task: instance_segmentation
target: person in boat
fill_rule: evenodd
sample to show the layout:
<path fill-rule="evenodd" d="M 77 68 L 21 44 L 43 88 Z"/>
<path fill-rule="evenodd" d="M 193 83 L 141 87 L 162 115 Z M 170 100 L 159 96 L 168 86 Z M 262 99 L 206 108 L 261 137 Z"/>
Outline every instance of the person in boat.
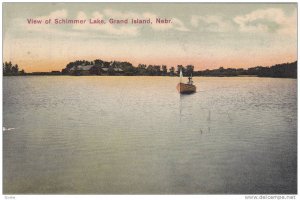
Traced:
<path fill-rule="evenodd" d="M 192 77 L 190 75 L 188 78 L 188 81 L 189 79 L 188 84 L 193 84 Z"/>

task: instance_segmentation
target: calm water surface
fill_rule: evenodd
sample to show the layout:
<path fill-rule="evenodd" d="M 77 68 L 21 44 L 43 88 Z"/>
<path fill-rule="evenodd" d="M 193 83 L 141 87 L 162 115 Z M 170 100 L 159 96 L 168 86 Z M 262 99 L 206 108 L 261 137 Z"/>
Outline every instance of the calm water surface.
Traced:
<path fill-rule="evenodd" d="M 297 193 L 297 80 L 248 77 L 222 78 L 193 78 L 198 90 L 194 95 L 180 96 L 175 88 L 179 78 L 165 77 L 45 77 L 3 77 L 3 124 L 5 128 L 3 135 L 3 193 L 35 194 L 39 193 L 70 194 L 211 194 L 290 193 Z"/>

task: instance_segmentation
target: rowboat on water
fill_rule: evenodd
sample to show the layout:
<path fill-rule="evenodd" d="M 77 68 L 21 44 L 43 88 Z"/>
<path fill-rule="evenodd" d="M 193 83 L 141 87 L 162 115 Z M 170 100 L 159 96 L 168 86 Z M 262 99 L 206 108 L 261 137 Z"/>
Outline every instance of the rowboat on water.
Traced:
<path fill-rule="evenodd" d="M 182 83 L 183 74 L 182 73 L 182 69 L 180 69 L 180 81 L 177 85 L 177 90 L 182 94 L 190 94 L 196 92 L 196 87 L 194 84 L 193 86 L 192 75 L 187 79 L 190 80 L 186 83 Z"/>

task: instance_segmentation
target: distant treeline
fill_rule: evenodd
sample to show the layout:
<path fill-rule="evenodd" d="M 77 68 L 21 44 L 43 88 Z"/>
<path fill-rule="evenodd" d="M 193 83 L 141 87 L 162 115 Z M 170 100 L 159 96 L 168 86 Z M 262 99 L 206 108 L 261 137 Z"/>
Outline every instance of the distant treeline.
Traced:
<path fill-rule="evenodd" d="M 25 74 L 25 72 L 22 68 L 22 70 L 19 70 L 19 68 L 18 64 L 13 65 L 11 62 L 4 62 L 3 65 L 3 75 L 9 75 L 13 76 L 17 75 L 21 75 Z"/>
<path fill-rule="evenodd" d="M 74 62 L 69 62 L 63 70 L 62 68 L 62 74 L 77 75 L 116 75 L 137 76 L 135 75 L 144 76 L 174 76 L 178 74 L 181 67 L 184 75 L 192 74 L 194 70 L 194 65 L 188 65 L 186 66 L 178 65 L 176 71 L 174 67 L 170 67 L 168 71 L 167 65 L 150 65 L 140 64 L 136 67 L 131 64 L 132 63 L 126 62 L 113 61 L 109 62 L 98 59 L 97 60 L 91 61 L 82 60 L 78 60 Z"/>
<path fill-rule="evenodd" d="M 150 65 L 140 64 L 136 67 L 129 62 L 125 62 L 113 61 L 109 62 L 98 59 L 93 61 L 79 60 L 68 63 L 65 68 L 61 71 L 43 72 L 37 72 L 27 73 L 23 70 L 19 71 L 19 65 L 14 65 L 10 62 L 3 63 L 3 75 L 78 75 L 76 76 L 85 75 L 108 75 L 115 76 L 119 75 L 130 76 L 178 76 L 181 68 L 184 76 L 190 76 L 191 74 L 194 76 L 245 76 L 273 77 L 292 78 L 297 78 L 297 61 L 290 63 L 278 64 L 273 66 L 267 67 L 258 66 L 246 69 L 240 68 L 227 68 L 221 67 L 217 69 L 210 70 L 206 69 L 207 70 L 194 71 L 194 66 L 192 65 L 183 66 L 183 65 L 172 66 L 168 68 L 166 65 Z"/>
<path fill-rule="evenodd" d="M 267 77 L 271 77 L 292 78 L 297 78 L 297 61 L 290 63 L 277 64 L 270 67 L 265 67 L 259 66 L 246 69 L 239 68 L 239 69 L 230 68 L 224 69 L 222 66 L 218 69 L 210 70 L 198 71 L 194 72 L 194 76 L 246 76 L 252 76 Z"/>
<path fill-rule="evenodd" d="M 128 62 L 122 62 L 114 61 L 108 62 L 98 59 L 93 61 L 79 60 L 70 63 L 62 70 L 62 74 L 75 75 L 122 75 L 133 76 L 137 75 L 142 76 L 177 76 L 181 68 L 184 76 L 190 76 L 191 74 L 194 76 L 249 76 L 270 77 L 297 78 L 297 61 L 290 63 L 286 63 L 274 65 L 275 66 L 265 67 L 259 66 L 246 69 L 240 68 L 226 68 L 221 67 L 217 69 L 210 70 L 194 71 L 194 66 L 192 65 L 182 66 L 184 65 L 177 65 L 176 68 L 172 66 L 168 69 L 166 65 L 150 65 L 140 64 L 136 67 Z"/>

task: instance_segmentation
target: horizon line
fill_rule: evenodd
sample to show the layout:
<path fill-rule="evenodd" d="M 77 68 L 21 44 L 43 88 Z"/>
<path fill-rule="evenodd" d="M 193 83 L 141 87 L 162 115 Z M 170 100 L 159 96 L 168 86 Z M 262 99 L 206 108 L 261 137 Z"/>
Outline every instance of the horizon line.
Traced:
<path fill-rule="evenodd" d="M 259 67 L 271 67 L 277 65 L 293 63 L 298 61 L 297 58 L 296 60 L 288 62 L 274 63 L 276 64 L 269 65 L 267 66 L 259 65 L 247 67 L 228 67 L 221 66 L 209 69 L 210 68 L 195 70 L 195 65 L 191 64 L 186 65 L 178 64 L 175 66 L 170 66 L 163 64 L 147 64 L 139 63 L 139 64 L 148 66 L 150 65 L 155 66 L 159 66 L 161 67 L 165 65 L 169 69 L 172 67 L 174 67 L 176 71 L 177 67 L 177 66 L 181 65 L 184 67 L 190 65 L 194 66 L 194 71 L 199 71 L 214 70 L 218 69 L 222 67 L 225 69 L 243 69 L 245 70 L 250 68 Z M 47 72 L 58 71 L 62 72 L 61 71 L 67 67 L 65 66 L 60 70 L 53 70 L 51 69 L 47 71 L 32 71 L 28 72 L 23 68 L 17 63 L 14 64 L 10 61 L 3 61 L 3 64 L 11 62 L 13 65 L 18 65 L 20 68 L 20 70 L 23 70 L 27 73 Z M 135 67 L 137 68 L 139 66 L 136 66 L 130 62 L 128 61 L 119 61 L 115 60 L 107 61 L 103 60 L 102 61 L 111 63 L 112 62 L 126 62 L 130 63 Z M 93 62 L 96 60 L 100 60 L 102 59 L 95 59 L 91 61 L 83 59 L 81 60 L 76 59 L 78 60 L 68 62 L 66 65 L 72 62 L 80 61 L 84 61 Z"/>

